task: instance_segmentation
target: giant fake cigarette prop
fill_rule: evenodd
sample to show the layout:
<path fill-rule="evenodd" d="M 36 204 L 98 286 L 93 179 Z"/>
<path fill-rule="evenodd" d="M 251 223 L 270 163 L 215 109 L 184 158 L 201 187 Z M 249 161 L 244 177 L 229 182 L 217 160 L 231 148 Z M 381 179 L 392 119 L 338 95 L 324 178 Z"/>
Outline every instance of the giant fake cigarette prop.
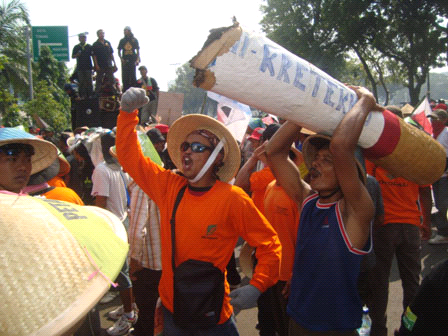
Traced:
<path fill-rule="evenodd" d="M 190 62 L 191 66 L 196 69 L 194 84 L 198 87 L 215 92 L 267 112 L 297 123 L 315 132 L 332 135 L 342 118 L 353 106 L 357 100 L 355 92 L 306 61 L 291 53 L 266 37 L 244 30 L 236 23 L 233 26 L 211 30 L 202 50 Z M 445 170 L 446 154 L 445 149 L 432 137 L 408 124 L 389 111 L 371 112 L 366 121 L 359 139 L 359 144 L 363 149 L 365 157 L 387 170 L 394 176 L 400 176 L 420 184 L 430 184 L 439 179 Z"/>

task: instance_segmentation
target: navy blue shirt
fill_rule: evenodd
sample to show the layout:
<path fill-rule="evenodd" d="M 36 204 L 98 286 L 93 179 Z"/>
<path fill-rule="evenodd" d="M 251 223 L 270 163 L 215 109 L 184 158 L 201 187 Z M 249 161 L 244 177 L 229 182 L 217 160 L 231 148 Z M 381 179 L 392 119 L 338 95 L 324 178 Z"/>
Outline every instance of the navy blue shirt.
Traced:
<path fill-rule="evenodd" d="M 287 312 L 296 323 L 309 330 L 316 331 L 331 331 L 348 332 L 354 330 L 361 326 L 362 312 L 362 305 L 358 290 L 357 283 L 362 257 L 368 252 L 353 248 L 346 233 L 338 202 L 326 204 L 320 203 L 318 194 L 314 194 L 304 201 L 300 219 L 291 284 L 291 289 L 287 307 Z"/>

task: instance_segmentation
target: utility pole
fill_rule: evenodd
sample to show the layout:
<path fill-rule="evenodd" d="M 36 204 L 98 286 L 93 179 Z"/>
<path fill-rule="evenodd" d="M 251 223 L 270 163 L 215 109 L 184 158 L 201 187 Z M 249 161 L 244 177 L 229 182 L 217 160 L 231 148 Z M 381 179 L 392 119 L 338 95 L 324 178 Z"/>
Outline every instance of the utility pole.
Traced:
<path fill-rule="evenodd" d="M 32 65 L 30 45 L 30 35 L 31 35 L 29 26 L 26 26 L 25 29 L 26 46 L 27 50 L 26 49 L 27 61 L 28 74 L 29 82 L 29 92 L 30 100 L 34 99 L 33 98 L 33 86 L 32 69 Z"/>

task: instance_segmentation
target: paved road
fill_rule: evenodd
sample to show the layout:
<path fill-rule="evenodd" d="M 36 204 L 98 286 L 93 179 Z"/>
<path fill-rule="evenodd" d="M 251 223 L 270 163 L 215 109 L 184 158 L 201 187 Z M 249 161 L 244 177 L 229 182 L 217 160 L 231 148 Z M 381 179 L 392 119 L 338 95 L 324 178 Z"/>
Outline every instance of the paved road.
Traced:
<path fill-rule="evenodd" d="M 389 304 L 387 309 L 389 335 L 393 335 L 394 329 L 398 328 L 400 324 L 400 316 L 402 312 L 402 293 L 401 282 L 396 264 L 394 261 L 392 268 L 390 279 Z M 425 276 L 435 264 L 448 258 L 448 245 L 430 245 L 425 242 L 422 245 L 422 275 Z M 258 335 L 257 331 L 255 328 L 257 321 L 257 308 L 242 311 L 237 317 L 237 323 L 240 336 L 254 336 Z M 107 319 L 107 312 L 116 308 L 120 303 L 118 298 L 108 304 L 100 305 L 101 327 L 106 329 L 114 323 Z"/>

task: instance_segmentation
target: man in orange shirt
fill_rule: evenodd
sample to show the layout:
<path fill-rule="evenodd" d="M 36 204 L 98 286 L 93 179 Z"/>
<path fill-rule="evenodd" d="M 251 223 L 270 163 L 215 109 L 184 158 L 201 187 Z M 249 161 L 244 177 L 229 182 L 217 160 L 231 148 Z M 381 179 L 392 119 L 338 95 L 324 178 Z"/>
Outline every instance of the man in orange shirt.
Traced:
<path fill-rule="evenodd" d="M 382 168 L 367 161 L 366 166 L 368 173 L 377 179 L 380 185 L 384 204 L 384 220 L 381 226 L 375 228 L 373 235 L 376 264 L 369 272 L 371 299 L 371 303 L 369 308 L 372 321 L 371 336 L 387 336 L 387 318 L 386 314 L 388 299 L 389 278 L 391 266 L 394 255 L 396 256 L 403 289 L 403 310 L 410 304 L 419 286 L 419 278 L 421 269 L 420 254 L 420 230 L 422 223 L 422 215 L 424 220 L 429 220 L 431 208 L 431 194 L 429 186 L 421 186 L 400 177 L 395 178 Z"/>
<path fill-rule="evenodd" d="M 167 141 L 168 150 L 173 161 L 180 170 L 183 176 L 174 173 L 159 166 L 143 156 L 136 135 L 135 127 L 138 123 L 137 109 L 149 101 L 143 89 L 131 88 L 122 96 L 120 115 L 118 119 L 116 149 L 120 163 L 135 181 L 159 207 L 161 219 L 162 261 L 162 277 L 158 288 L 164 309 L 164 334 L 169 335 L 196 335 L 200 329 L 197 325 L 205 320 L 210 321 L 208 327 L 200 330 L 200 335 L 238 335 L 232 312 L 256 306 L 259 295 L 278 280 L 279 264 L 281 248 L 277 235 L 270 224 L 255 206 L 250 198 L 239 188 L 226 183 L 233 178 L 240 164 L 240 153 L 236 141 L 224 125 L 214 119 L 204 115 L 188 115 L 179 119 L 171 126 Z M 213 298 L 219 309 L 207 311 L 199 320 L 183 321 L 176 313 L 176 307 L 188 308 L 192 303 L 177 301 L 174 289 L 179 283 L 174 281 L 174 272 L 189 263 L 190 259 L 202 265 L 205 261 L 213 270 L 218 269 L 223 275 L 223 284 L 217 284 L 223 292 L 222 298 Z M 257 249 L 258 264 L 250 284 L 236 289 L 229 296 L 229 286 L 225 278 L 225 270 L 239 236 Z M 182 189 L 186 191 L 178 203 L 176 213 L 173 209 Z M 201 279 L 193 279 L 192 286 Z M 175 220 L 170 224 L 174 212 Z M 214 293 L 204 299 L 209 300 Z M 175 251 L 173 256 L 173 239 Z M 175 233 L 171 231 L 174 225 Z"/>
<path fill-rule="evenodd" d="M 264 214 L 278 234 L 282 247 L 282 258 L 280 264 L 280 270 L 279 281 L 265 292 L 268 294 L 268 302 L 272 316 L 274 331 L 280 336 L 288 336 L 288 329 L 289 317 L 286 312 L 287 300 L 287 289 L 286 285 L 290 281 L 292 274 L 297 234 L 300 218 L 299 205 L 288 196 L 276 179 L 267 186 L 264 201 Z M 298 165 L 302 162 L 301 153 L 297 150 L 291 150 L 290 158 Z"/>

